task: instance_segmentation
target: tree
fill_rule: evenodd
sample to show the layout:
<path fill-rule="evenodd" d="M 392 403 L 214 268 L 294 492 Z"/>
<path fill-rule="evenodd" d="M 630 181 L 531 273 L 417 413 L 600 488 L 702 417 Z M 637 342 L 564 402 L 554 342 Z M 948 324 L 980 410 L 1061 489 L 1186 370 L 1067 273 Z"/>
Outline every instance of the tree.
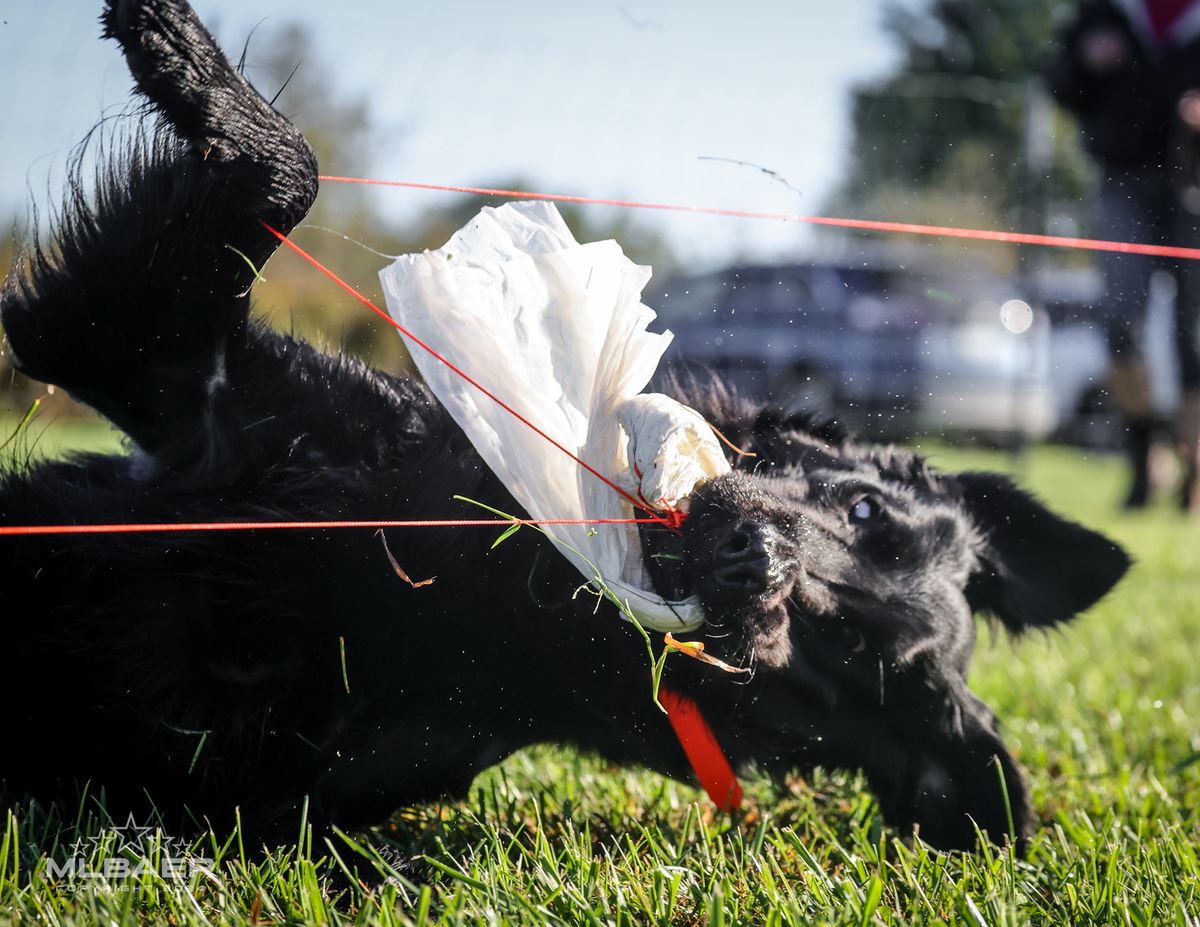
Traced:
<path fill-rule="evenodd" d="M 866 216 L 948 224 L 983 225 L 1037 232 L 1049 224 L 1061 227 L 1064 204 L 1079 203 L 1090 176 L 1068 118 L 1053 109 L 1037 78 L 1053 42 L 1055 12 L 1060 0 L 992 0 L 987 5 L 968 0 L 929 0 L 922 9 L 892 4 L 885 13 L 885 29 L 901 49 L 900 62 L 894 73 L 855 90 L 852 107 L 851 165 L 831 208 Z"/>

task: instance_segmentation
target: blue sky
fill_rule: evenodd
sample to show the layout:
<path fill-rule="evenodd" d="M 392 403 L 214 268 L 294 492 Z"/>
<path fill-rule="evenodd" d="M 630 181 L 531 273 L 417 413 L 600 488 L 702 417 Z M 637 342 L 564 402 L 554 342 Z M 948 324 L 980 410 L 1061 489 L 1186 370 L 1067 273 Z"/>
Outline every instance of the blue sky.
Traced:
<path fill-rule="evenodd" d="M 341 89 L 369 96 L 381 141 L 372 158 L 375 176 L 430 182 L 473 184 L 521 176 L 549 191 L 783 212 L 817 212 L 838 176 L 847 151 L 848 89 L 890 67 L 896 56 L 879 31 L 883 5 L 879 0 L 708 2 L 704 0 L 625 0 L 621 2 L 410 3 L 379 0 L 193 0 L 226 47 L 238 51 L 251 28 L 261 20 L 264 42 L 273 27 L 294 19 L 308 25 Z M 114 43 L 98 41 L 99 0 L 3 0 L 0 4 L 0 81 L 4 144 L 0 146 L 0 215 L 21 206 L 32 187 L 34 198 L 45 203 L 47 188 L 57 191 L 67 153 L 106 108 L 119 108 L 129 96 L 129 79 Z M 686 259 L 717 262 L 741 255 L 782 255 L 803 245 L 804 227 L 749 220 L 643 214 L 643 220 L 662 229 Z M 384 208 L 404 217 L 438 203 L 438 194 L 380 190 Z M 705 158 L 728 158 L 764 165 L 787 179 L 787 186 L 755 170 Z"/>

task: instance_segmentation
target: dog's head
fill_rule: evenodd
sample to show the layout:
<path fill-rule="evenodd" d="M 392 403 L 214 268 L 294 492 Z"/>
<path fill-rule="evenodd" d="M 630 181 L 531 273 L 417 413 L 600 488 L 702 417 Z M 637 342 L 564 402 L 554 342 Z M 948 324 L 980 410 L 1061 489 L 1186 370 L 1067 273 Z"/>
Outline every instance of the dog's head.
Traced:
<path fill-rule="evenodd" d="M 764 412 L 740 438 L 759 455 L 731 474 L 698 489 L 681 536 L 647 532 L 647 562 L 662 594 L 699 593 L 708 619 L 703 632 L 712 653 L 753 668 L 753 678 L 698 675 L 693 682 L 703 694 L 742 682 L 741 697 L 711 704 L 737 704 L 735 713 L 711 710 L 729 739 L 755 761 L 778 773 L 813 764 L 862 768 L 878 794 L 886 816 L 898 825 L 918 824 L 923 838 L 940 847 L 970 847 L 977 827 L 997 839 L 1029 831 L 1022 777 L 997 734 L 994 714 L 967 689 L 966 678 L 975 639 L 973 613 L 992 615 L 1014 632 L 1053 626 L 1089 607 L 1109 590 L 1130 565 L 1124 551 L 1103 536 L 1058 517 L 1003 476 L 988 473 L 938 474 L 909 452 L 853 444 L 830 429 Z"/>

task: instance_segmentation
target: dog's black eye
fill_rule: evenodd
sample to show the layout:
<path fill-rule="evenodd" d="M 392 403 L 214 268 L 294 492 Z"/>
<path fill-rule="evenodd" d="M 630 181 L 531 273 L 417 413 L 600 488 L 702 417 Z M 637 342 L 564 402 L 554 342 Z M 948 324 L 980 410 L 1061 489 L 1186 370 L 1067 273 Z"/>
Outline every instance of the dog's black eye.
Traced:
<path fill-rule="evenodd" d="M 880 503 L 873 496 L 864 496 L 855 502 L 851 507 L 847 517 L 851 524 L 858 524 L 868 522 L 876 518 L 882 510 Z"/>

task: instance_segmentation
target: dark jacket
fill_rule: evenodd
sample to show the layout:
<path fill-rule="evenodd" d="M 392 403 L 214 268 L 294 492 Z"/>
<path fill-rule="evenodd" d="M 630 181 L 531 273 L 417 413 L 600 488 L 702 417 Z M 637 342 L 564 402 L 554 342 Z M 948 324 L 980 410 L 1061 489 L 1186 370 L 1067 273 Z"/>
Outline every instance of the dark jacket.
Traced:
<path fill-rule="evenodd" d="M 1200 36 L 1180 44 L 1149 48 L 1125 16 L 1110 0 L 1082 0 L 1075 15 L 1058 34 L 1058 50 L 1044 73 L 1048 88 L 1058 103 L 1078 117 L 1086 149 L 1101 163 L 1108 166 L 1166 166 L 1172 159 L 1169 154 L 1176 125 L 1176 104 L 1185 91 L 1200 87 Z M 1084 39 L 1091 31 L 1113 28 L 1125 38 L 1131 53 L 1126 63 L 1111 72 L 1095 73 L 1084 63 L 1081 51 Z"/>

